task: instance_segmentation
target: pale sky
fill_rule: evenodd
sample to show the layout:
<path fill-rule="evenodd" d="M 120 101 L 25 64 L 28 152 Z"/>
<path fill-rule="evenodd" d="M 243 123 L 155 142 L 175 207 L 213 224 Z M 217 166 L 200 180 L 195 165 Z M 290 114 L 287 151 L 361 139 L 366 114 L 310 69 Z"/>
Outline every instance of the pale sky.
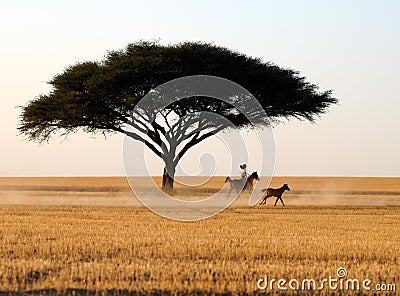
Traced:
<path fill-rule="evenodd" d="M 94 137 L 82 133 L 71 135 L 68 139 L 56 138 L 40 146 L 36 143 L 26 142 L 23 137 L 17 135 L 18 110 L 16 106 L 25 104 L 39 94 L 49 92 L 49 86 L 45 83 L 68 65 L 88 60 L 102 59 L 106 51 L 123 48 L 130 42 L 159 39 L 164 44 L 186 41 L 201 41 L 210 42 L 287 67 L 297 69 L 310 81 L 318 84 L 322 90 L 333 89 L 341 104 L 333 107 L 314 124 L 293 120 L 274 127 L 276 158 L 275 175 L 370 176 L 400 176 L 400 120 L 398 115 L 400 104 L 398 88 L 400 84 L 400 5 L 398 1 L 167 1 L 71 1 L 0 1 L 0 45 L 1 134 L 0 176 L 123 175 L 122 152 L 122 135 L 114 135 L 106 139 L 101 136 Z M 156 169 L 161 175 L 161 167 Z"/>

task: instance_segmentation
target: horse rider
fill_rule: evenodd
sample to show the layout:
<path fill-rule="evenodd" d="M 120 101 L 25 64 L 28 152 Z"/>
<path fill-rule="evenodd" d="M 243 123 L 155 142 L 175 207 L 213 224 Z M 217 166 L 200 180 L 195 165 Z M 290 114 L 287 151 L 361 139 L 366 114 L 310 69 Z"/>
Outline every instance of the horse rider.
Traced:
<path fill-rule="evenodd" d="M 248 175 L 246 170 L 247 166 L 246 164 L 242 164 L 238 167 L 240 167 L 240 173 L 241 179 L 245 182 L 247 182 L 247 179 Z"/>

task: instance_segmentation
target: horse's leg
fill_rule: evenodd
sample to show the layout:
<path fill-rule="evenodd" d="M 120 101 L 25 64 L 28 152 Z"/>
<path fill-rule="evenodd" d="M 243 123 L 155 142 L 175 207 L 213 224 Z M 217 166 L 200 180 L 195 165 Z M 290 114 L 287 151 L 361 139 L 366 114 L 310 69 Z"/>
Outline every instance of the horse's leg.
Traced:
<path fill-rule="evenodd" d="M 264 197 L 259 204 L 262 205 L 266 203 L 266 196 L 264 196 Z"/>
<path fill-rule="evenodd" d="M 251 193 L 253 190 L 253 184 L 251 183 L 247 183 L 246 186 L 247 186 L 247 190 Z"/>
<path fill-rule="evenodd" d="M 268 195 L 267 193 L 264 197 L 263 201 L 262 199 L 262 204 L 266 204 L 267 199 L 272 196 Z"/>
<path fill-rule="evenodd" d="M 234 191 L 238 194 L 240 193 L 235 183 L 233 182 L 232 181 L 230 191 L 229 196 L 231 192 Z"/>
<path fill-rule="evenodd" d="M 277 203 L 280 198 L 281 197 L 277 197 L 276 201 L 275 202 L 274 206 L 276 206 Z"/>
<path fill-rule="evenodd" d="M 282 198 L 282 197 L 278 198 L 280 199 L 284 207 L 285 205 Z"/>
<path fill-rule="evenodd" d="M 239 183 L 235 185 L 235 189 L 237 193 L 237 195 L 239 195 L 244 191 L 244 187 Z"/>

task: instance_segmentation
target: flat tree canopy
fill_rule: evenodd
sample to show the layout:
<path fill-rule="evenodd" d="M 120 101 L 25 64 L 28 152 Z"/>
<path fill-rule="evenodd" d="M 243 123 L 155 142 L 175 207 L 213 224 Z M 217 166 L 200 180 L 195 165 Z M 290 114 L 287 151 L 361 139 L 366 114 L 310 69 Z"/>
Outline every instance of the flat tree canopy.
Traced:
<path fill-rule="evenodd" d="M 231 121 L 236 128 L 252 125 L 238 113 L 236 108 L 225 102 L 211 98 L 195 97 L 176 102 L 157 112 L 164 122 L 153 121 L 139 112 L 132 115 L 132 111 L 140 100 L 150 91 L 162 84 L 177 78 L 193 75 L 205 75 L 216 76 L 228 79 L 244 87 L 257 99 L 268 116 L 268 120 L 260 121 L 260 125 L 266 125 L 280 118 L 295 118 L 313 121 L 320 114 L 325 113 L 330 105 L 337 103 L 330 90 L 320 91 L 317 85 L 309 82 L 295 70 L 289 69 L 212 44 L 199 42 L 189 42 L 165 46 L 155 42 L 143 42 L 132 43 L 122 50 L 108 52 L 102 61 L 92 61 L 80 63 L 67 67 L 63 72 L 54 76 L 49 82 L 53 88 L 49 93 L 40 95 L 23 106 L 18 130 L 29 139 L 41 142 L 49 140 L 53 134 L 60 132 L 64 135 L 81 130 L 90 133 L 109 133 L 118 132 L 127 134 L 133 138 L 146 144 L 165 163 L 163 189 L 172 189 L 176 165 L 187 150 L 225 127 L 217 125 L 205 125 L 197 115 L 199 111 L 207 111 L 219 114 Z M 183 131 L 179 135 L 174 126 L 184 119 L 191 122 L 191 132 Z"/>

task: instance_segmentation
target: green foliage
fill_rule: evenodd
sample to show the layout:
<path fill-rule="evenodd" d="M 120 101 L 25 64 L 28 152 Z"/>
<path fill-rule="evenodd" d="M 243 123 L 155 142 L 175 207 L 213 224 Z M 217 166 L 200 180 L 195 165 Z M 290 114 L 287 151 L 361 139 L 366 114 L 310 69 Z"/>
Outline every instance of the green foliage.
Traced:
<path fill-rule="evenodd" d="M 62 73 L 57 75 L 49 82 L 54 87 L 50 93 L 41 95 L 23 107 L 18 130 L 30 140 L 46 141 L 58 130 L 63 134 L 75 132 L 80 129 L 91 133 L 124 132 L 124 126 L 128 121 L 131 111 L 142 97 L 152 89 L 173 79 L 191 75 L 209 75 L 222 77 L 233 81 L 244 87 L 255 96 L 271 119 L 295 117 L 313 121 L 316 116 L 325 112 L 330 105 L 337 103 L 330 90 L 320 92 L 317 86 L 309 82 L 297 72 L 291 69 L 284 69 L 276 65 L 229 50 L 212 44 L 188 42 L 175 45 L 164 46 L 154 42 L 137 42 L 129 45 L 123 50 L 109 52 L 102 61 L 78 63 L 65 69 Z M 208 98 L 199 98 L 190 101 L 184 100 L 169 107 L 178 117 L 201 110 L 205 110 L 222 114 L 239 128 L 247 124 L 245 118 L 238 116 L 234 108 L 221 101 Z"/>

